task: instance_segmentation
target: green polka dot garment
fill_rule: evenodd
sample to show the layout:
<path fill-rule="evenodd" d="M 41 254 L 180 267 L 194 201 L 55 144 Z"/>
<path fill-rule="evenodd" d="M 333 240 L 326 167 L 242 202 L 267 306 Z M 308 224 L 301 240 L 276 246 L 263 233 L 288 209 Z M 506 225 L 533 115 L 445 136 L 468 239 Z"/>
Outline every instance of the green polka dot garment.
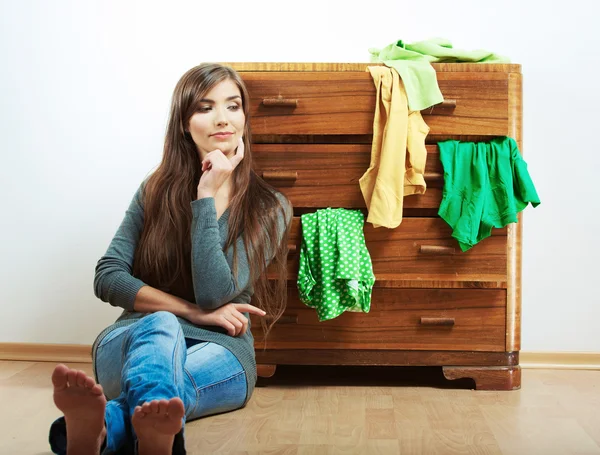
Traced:
<path fill-rule="evenodd" d="M 297 284 L 301 301 L 308 306 L 316 309 L 320 321 L 330 320 L 347 311 L 368 313 L 370 309 L 371 293 L 375 280 L 370 255 L 366 247 L 363 230 L 364 216 L 361 211 L 339 208 L 327 208 L 301 216 L 302 230 L 302 237 Z"/>

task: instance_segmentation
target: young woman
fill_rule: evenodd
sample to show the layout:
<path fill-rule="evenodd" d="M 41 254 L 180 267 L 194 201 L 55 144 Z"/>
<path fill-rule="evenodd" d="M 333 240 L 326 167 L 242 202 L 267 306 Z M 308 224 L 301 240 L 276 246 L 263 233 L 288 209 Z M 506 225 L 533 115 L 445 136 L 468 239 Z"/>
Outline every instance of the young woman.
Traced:
<path fill-rule="evenodd" d="M 50 427 L 50 443 L 54 453 L 76 455 L 119 453 L 159 454 L 184 453 L 183 423 L 200 417 L 242 408 L 250 398 L 256 381 L 256 367 L 248 314 L 261 316 L 261 324 L 266 333 L 285 310 L 285 293 L 287 242 L 292 213 L 291 202 L 253 172 L 248 92 L 241 78 L 233 69 L 217 64 L 202 64 L 184 73 L 174 90 L 162 161 L 156 171 L 140 185 L 107 251 L 97 264 L 94 285 L 97 298 L 125 309 L 120 318 L 97 337 L 92 351 L 95 380 L 84 373 L 59 364 L 52 375 L 55 405 L 65 414 Z M 267 265 L 278 279 L 267 281 Z"/>

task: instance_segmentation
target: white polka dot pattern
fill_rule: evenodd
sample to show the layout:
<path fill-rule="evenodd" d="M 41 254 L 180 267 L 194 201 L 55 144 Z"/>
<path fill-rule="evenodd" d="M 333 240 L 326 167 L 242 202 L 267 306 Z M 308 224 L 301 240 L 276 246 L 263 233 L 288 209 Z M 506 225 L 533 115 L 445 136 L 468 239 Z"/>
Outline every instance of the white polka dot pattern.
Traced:
<path fill-rule="evenodd" d="M 375 281 L 370 255 L 366 247 L 363 230 L 364 216 L 361 211 L 339 208 L 327 208 L 301 216 L 302 230 L 302 239 L 299 270 L 297 284 L 301 301 L 308 306 L 316 309 L 320 321 L 332 319 L 347 311 L 363 312 L 368 313 L 370 309 L 372 287 Z"/>

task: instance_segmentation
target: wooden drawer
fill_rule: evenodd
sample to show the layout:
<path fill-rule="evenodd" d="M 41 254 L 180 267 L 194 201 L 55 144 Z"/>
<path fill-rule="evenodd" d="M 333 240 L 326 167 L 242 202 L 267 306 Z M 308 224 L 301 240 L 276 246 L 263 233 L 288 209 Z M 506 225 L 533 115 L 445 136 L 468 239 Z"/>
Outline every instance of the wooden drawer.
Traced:
<path fill-rule="evenodd" d="M 281 319 L 272 329 L 267 340 L 267 349 L 321 349 L 434 350 L 505 351 L 505 316 L 506 290 L 480 290 L 400 289 L 377 288 L 373 289 L 371 311 L 367 313 L 353 313 L 347 312 L 332 320 L 319 322 L 315 310 L 303 304 L 299 299 L 297 289 L 292 286 L 288 289 L 288 307 Z M 264 348 L 263 337 L 258 320 L 254 316 L 252 320 L 257 349 Z"/>
<path fill-rule="evenodd" d="M 376 279 L 376 286 L 395 287 L 489 287 L 506 288 L 507 274 L 507 229 L 493 229 L 492 235 L 466 252 L 462 252 L 456 240 L 451 237 L 451 228 L 440 218 L 405 218 L 397 229 L 375 228 L 369 223 L 365 223 L 364 231 L 367 248 L 370 254 Z M 291 252 L 289 256 L 289 278 L 294 281 L 297 279 L 298 263 L 301 239 L 301 220 L 297 216 L 293 221 L 290 239 Z"/>
<path fill-rule="evenodd" d="M 357 135 L 372 134 L 373 115 L 375 110 L 376 92 L 370 73 L 366 72 L 241 72 L 251 97 L 252 134 L 263 135 Z M 509 135 L 508 108 L 508 73 L 482 72 L 438 72 L 437 76 L 439 86 L 446 103 L 456 105 L 449 108 L 440 105 L 423 111 L 431 135 Z"/>
<path fill-rule="evenodd" d="M 362 208 L 367 207 L 360 189 L 359 180 L 370 166 L 371 146 L 366 144 L 254 144 L 253 149 L 254 166 L 258 174 L 289 197 L 294 207 L 299 208 L 328 207 Z M 438 209 L 442 200 L 443 178 L 443 168 L 440 161 L 438 147 L 430 144 L 427 148 L 428 153 L 425 174 L 427 189 L 424 195 L 412 195 L 404 198 L 404 207 L 409 209 L 414 208 Z"/>

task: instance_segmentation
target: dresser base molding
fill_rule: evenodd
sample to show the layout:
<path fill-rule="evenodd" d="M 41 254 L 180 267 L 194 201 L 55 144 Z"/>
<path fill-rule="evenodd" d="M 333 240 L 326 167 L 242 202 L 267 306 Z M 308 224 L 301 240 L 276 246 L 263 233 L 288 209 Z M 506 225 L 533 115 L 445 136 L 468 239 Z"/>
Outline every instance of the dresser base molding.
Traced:
<path fill-rule="evenodd" d="M 256 351 L 258 376 L 262 378 L 269 378 L 274 376 L 278 365 L 381 366 L 401 366 L 414 367 L 423 366 L 427 367 L 436 366 L 441 366 L 445 378 L 449 380 L 468 378 L 473 379 L 476 390 L 515 390 L 520 388 L 521 382 L 521 371 L 518 352 L 503 353 L 493 352 L 459 352 L 437 351 L 392 351 L 370 350 L 341 350 L 337 351 L 317 350 L 273 350 L 273 351 Z"/>
<path fill-rule="evenodd" d="M 262 350 L 256 349 L 256 360 L 258 365 L 343 365 L 366 366 L 513 366 L 519 365 L 519 352 L 470 352 L 460 351 L 376 350 L 344 350 L 304 349 L 300 350 L 290 349 Z"/>
<path fill-rule="evenodd" d="M 521 366 L 516 366 L 490 367 L 475 367 L 471 366 L 465 367 L 457 367 L 451 366 L 442 368 L 443 372 L 445 378 L 451 380 L 466 378 L 474 379 L 476 390 L 504 391 L 517 390 L 521 388 Z"/>

